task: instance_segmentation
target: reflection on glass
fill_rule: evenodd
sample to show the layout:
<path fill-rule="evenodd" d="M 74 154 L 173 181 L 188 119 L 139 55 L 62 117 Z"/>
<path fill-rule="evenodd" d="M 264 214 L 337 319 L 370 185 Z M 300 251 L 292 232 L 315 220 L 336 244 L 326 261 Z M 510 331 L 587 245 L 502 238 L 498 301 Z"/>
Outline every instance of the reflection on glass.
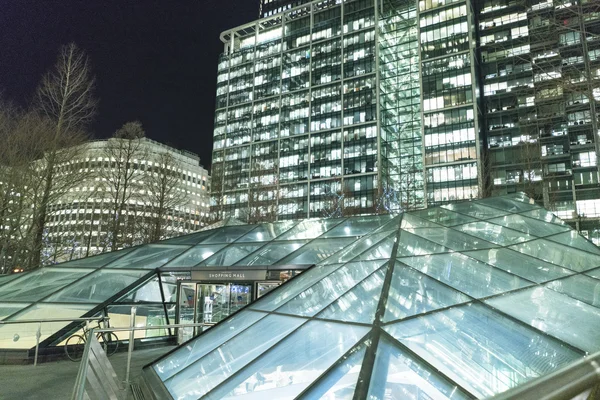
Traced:
<path fill-rule="evenodd" d="M 194 247 L 177 257 L 164 266 L 169 268 L 173 267 L 178 268 L 176 267 L 182 268 L 191 267 L 195 266 L 204 260 L 210 257 L 221 249 L 227 245 L 224 244 L 219 244 L 215 245 L 202 245 Z"/>
<path fill-rule="evenodd" d="M 46 302 L 102 302 L 118 293 L 150 272 L 146 270 L 112 270 L 102 269 L 96 271 L 83 279 L 67 287 L 44 300 Z"/>
<path fill-rule="evenodd" d="M 536 219 L 542 220 L 542 221 L 556 224 L 561 225 L 566 225 L 563 221 L 550 212 L 540 208 L 522 213 L 520 214 L 526 216 Z"/>
<path fill-rule="evenodd" d="M 250 231 L 255 228 L 256 225 L 238 225 L 236 226 L 227 226 L 220 229 L 214 233 L 214 235 L 203 241 L 204 244 L 221 243 L 230 243 L 234 241 Z"/>
<path fill-rule="evenodd" d="M 343 248 L 356 240 L 353 236 L 348 238 L 323 239 L 315 240 L 304 246 L 289 256 L 281 260 L 281 264 L 301 265 L 303 264 L 308 265 L 315 264 L 323 261 L 335 253 L 343 249 Z"/>
<path fill-rule="evenodd" d="M 381 266 L 384 261 L 368 261 L 347 264 L 320 280 L 321 281 L 305 290 L 276 310 L 278 312 L 304 316 L 313 316 L 338 298 L 347 291 Z"/>
<path fill-rule="evenodd" d="M 479 221 L 463 225 L 452 227 L 455 229 L 467 234 L 484 239 L 490 242 L 503 246 L 505 246 L 522 242 L 536 238 L 525 233 L 517 231 L 498 225 L 482 221 Z"/>
<path fill-rule="evenodd" d="M 512 214 L 507 216 L 492 219 L 488 221 L 492 223 L 510 228 L 519 231 L 535 236 L 540 237 L 546 236 L 563 232 L 570 229 L 568 226 L 562 226 L 553 224 L 549 224 L 541 221 L 519 215 Z"/>
<path fill-rule="evenodd" d="M 298 222 L 294 221 L 281 221 L 283 222 L 269 223 L 264 223 L 258 226 L 253 230 L 248 233 L 236 241 L 239 242 L 261 242 L 273 240 L 283 233 L 287 231 L 294 226 Z"/>
<path fill-rule="evenodd" d="M 400 236 L 400 240 L 397 251 L 397 257 L 416 255 L 414 256 L 450 252 L 450 249 L 430 241 L 424 238 L 403 230 Z"/>
<path fill-rule="evenodd" d="M 103 266 L 131 252 L 133 250 L 130 248 L 128 249 L 124 249 L 102 254 L 84 258 L 75 260 L 60 264 L 61 267 L 65 266 L 72 267 L 87 267 L 98 268 Z"/>
<path fill-rule="evenodd" d="M 312 239 L 317 237 L 331 229 L 345 220 L 343 219 L 322 219 L 316 220 L 304 220 L 287 232 L 279 237 L 278 240 Z"/>
<path fill-rule="evenodd" d="M 575 229 L 570 231 L 556 235 L 547 237 L 546 239 L 563 244 L 568 246 L 577 248 L 595 254 L 600 255 L 600 249 L 595 245 L 582 236 Z"/>
<path fill-rule="evenodd" d="M 376 310 L 378 305 L 387 267 L 383 267 L 372 274 L 318 314 L 317 318 L 329 319 L 350 322 L 355 322 L 372 324 L 375 316 Z"/>
<path fill-rule="evenodd" d="M 421 228 L 417 229 L 405 230 L 422 237 L 428 240 L 442 245 L 456 251 L 471 250 L 497 247 L 497 245 L 491 243 L 476 237 L 464 234 L 449 228 Z"/>
<path fill-rule="evenodd" d="M 198 244 L 202 242 L 209 237 L 214 234 L 214 230 L 206 230 L 208 231 L 203 231 L 186 235 L 181 236 L 161 241 L 161 244 L 167 244 L 188 245 L 194 245 Z"/>
<path fill-rule="evenodd" d="M 294 278 L 293 283 L 284 286 L 275 292 L 270 296 L 265 297 L 254 302 L 251 307 L 259 310 L 272 311 L 290 299 L 296 296 L 328 275 L 340 268 L 342 264 L 332 264 L 330 265 L 317 265 L 307 270 L 298 276 Z M 350 263 L 346 265 L 353 265 Z"/>
<path fill-rule="evenodd" d="M 470 399 L 471 397 L 463 393 L 457 386 L 450 383 L 436 371 L 412 356 L 401 350 L 389 339 L 384 336 L 380 341 L 376 356 L 367 398 L 371 400 L 404 399 Z"/>
<path fill-rule="evenodd" d="M 516 199 L 510 199 L 505 196 L 501 197 L 495 197 L 478 200 L 478 203 L 513 213 L 518 213 L 518 212 L 534 210 L 539 208 L 538 206 L 529 203 L 530 199 L 522 198 Z"/>
<path fill-rule="evenodd" d="M 401 228 L 406 229 L 416 228 L 435 227 L 440 227 L 440 225 L 427 220 L 416 216 L 411 213 L 405 213 L 402 215 Z"/>
<path fill-rule="evenodd" d="M 296 397 L 364 336 L 369 331 L 368 327 L 312 320 L 275 346 L 272 351 L 259 358 L 256 362 L 240 371 L 226 384 L 209 394 L 208 399 L 232 399 L 252 393 L 260 394 L 260 398 L 271 399 L 291 399 Z"/>
<path fill-rule="evenodd" d="M 332 399 L 330 400 L 351 400 L 353 396 L 362 364 L 367 345 L 364 344 L 353 349 L 347 358 L 343 359 L 336 367 L 311 387 L 300 399 L 305 400 Z"/>
<path fill-rule="evenodd" d="M 251 326 L 230 340 L 215 348 L 194 363 L 188 363 L 185 369 L 164 381 L 165 385 L 173 397 L 180 400 L 198 399 L 262 354 L 285 337 L 291 332 L 305 322 L 305 319 L 273 315 L 269 315 Z M 253 344 L 250 348 L 249 343 Z"/>
<path fill-rule="evenodd" d="M 376 216 L 364 217 L 350 218 L 334 228 L 323 234 L 320 238 L 348 237 L 355 236 L 363 236 L 379 228 L 393 218 L 391 215 L 385 215 L 383 216 Z"/>
<path fill-rule="evenodd" d="M 600 280 L 589 277 L 585 275 L 575 275 L 564 279 L 555 280 L 545 285 L 547 287 L 560 293 L 566 294 L 568 296 L 600 308 Z"/>
<path fill-rule="evenodd" d="M 474 218 L 447 210 L 443 208 L 431 208 L 412 212 L 410 214 L 414 215 L 419 217 L 445 226 L 449 226 L 461 224 L 476 221 Z"/>
<path fill-rule="evenodd" d="M 514 250 L 543 260 L 575 271 L 580 272 L 600 266 L 600 256 L 594 254 L 581 251 L 552 242 L 545 239 L 540 239 L 528 242 L 509 247 Z"/>
<path fill-rule="evenodd" d="M 487 219 L 497 217 L 508 214 L 508 212 L 493 208 L 484 206 L 478 203 L 472 202 L 460 202 L 462 203 L 451 204 L 440 206 L 443 208 L 473 217 L 481 219 Z"/>
<path fill-rule="evenodd" d="M 400 263 L 396 263 L 393 274 L 388 296 L 384 318 L 384 322 L 388 322 L 401 319 L 410 316 L 453 305 L 470 301 L 472 299 L 464 294 L 450 288 L 427 276 L 407 267 Z"/>
<path fill-rule="evenodd" d="M 241 259 L 247 256 L 264 245 L 262 244 L 233 244 L 228 246 L 209 258 L 201 262 L 199 265 L 204 266 L 231 266 Z"/>
<path fill-rule="evenodd" d="M 129 268 L 154 269 L 162 266 L 189 248 L 182 246 L 174 246 L 153 244 L 140 247 L 123 257 L 108 265 L 107 268 Z"/>
<path fill-rule="evenodd" d="M 43 267 L 28 273 L 24 274 L 18 279 L 12 281 L 4 285 L 0 286 L 0 298 L 3 300 L 18 301 L 36 301 L 45 297 L 84 276 L 95 271 L 92 269 L 81 269 L 67 268 Z"/>
<path fill-rule="evenodd" d="M 532 283 L 511 274 L 457 253 L 452 253 L 418 257 L 402 258 L 398 260 L 472 297 L 478 298 L 500 293 L 532 285 Z"/>
<path fill-rule="evenodd" d="M 466 255 L 516 275 L 534 282 L 539 283 L 570 275 L 575 273 L 574 271 L 546 262 L 506 248 L 499 248 L 495 249 L 474 251 L 463 253 Z"/>
<path fill-rule="evenodd" d="M 2 320 L 11 315 L 30 305 L 30 303 L 0 303 L 0 320 Z"/>
<path fill-rule="evenodd" d="M 443 374 L 479 398 L 485 398 L 504 391 L 537 377 L 552 371 L 583 356 L 558 342 L 560 341 L 549 338 L 482 305 L 470 304 L 449 309 L 384 327 L 390 335 L 401 342 Z"/>
<path fill-rule="evenodd" d="M 273 242 L 268 244 L 241 260 L 237 262 L 237 265 L 271 265 L 297 250 L 307 243 L 305 241 L 298 241 L 294 242 Z"/>
<path fill-rule="evenodd" d="M 594 352 L 600 350 L 600 341 L 598 341 L 598 332 L 600 332 L 600 309 L 541 286 L 486 300 L 486 303 L 538 329 L 562 340 L 578 348 L 588 352 Z"/>

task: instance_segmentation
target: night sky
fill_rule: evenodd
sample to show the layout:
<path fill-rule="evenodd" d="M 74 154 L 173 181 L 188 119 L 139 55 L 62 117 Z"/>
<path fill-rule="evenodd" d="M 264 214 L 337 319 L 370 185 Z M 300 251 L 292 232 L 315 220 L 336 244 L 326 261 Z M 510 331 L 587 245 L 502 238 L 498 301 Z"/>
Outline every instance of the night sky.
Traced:
<path fill-rule="evenodd" d="M 90 133 L 97 138 L 107 138 L 126 121 L 141 120 L 148 137 L 171 145 L 198 153 L 204 166 L 209 167 L 211 158 L 217 60 L 224 47 L 218 37 L 222 31 L 257 19 L 260 0 L 0 0 L 0 97 L 25 107 L 29 103 L 42 76 L 55 63 L 59 47 L 74 40 L 90 57 L 97 83 L 96 94 L 100 101 L 99 112 L 94 123 L 90 127 Z"/>

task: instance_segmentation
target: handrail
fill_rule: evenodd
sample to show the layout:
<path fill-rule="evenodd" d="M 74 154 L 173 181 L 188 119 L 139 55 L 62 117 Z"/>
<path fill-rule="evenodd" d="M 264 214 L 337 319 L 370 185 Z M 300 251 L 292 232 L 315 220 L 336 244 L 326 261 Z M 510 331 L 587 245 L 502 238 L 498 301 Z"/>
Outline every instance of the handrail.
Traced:
<path fill-rule="evenodd" d="M 60 322 L 82 322 L 99 320 L 100 321 L 106 321 L 110 319 L 110 317 L 105 317 L 100 317 L 73 318 L 70 319 L 62 318 L 36 319 L 16 320 L 12 320 L 0 321 L 0 325 L 20 324 L 35 323 Z"/>
<path fill-rule="evenodd" d="M 578 361 L 570 364 L 550 374 L 531 381 L 490 398 L 490 400 L 569 400 L 600 383 L 600 351 Z"/>
<path fill-rule="evenodd" d="M 94 332 L 101 333 L 110 332 L 131 331 L 146 330 L 159 329 L 180 328 L 191 327 L 210 326 L 214 326 L 216 323 L 192 323 L 190 324 L 182 324 L 160 325 L 153 326 L 135 327 L 126 327 L 116 328 L 118 327 L 110 328 L 94 329 Z"/>

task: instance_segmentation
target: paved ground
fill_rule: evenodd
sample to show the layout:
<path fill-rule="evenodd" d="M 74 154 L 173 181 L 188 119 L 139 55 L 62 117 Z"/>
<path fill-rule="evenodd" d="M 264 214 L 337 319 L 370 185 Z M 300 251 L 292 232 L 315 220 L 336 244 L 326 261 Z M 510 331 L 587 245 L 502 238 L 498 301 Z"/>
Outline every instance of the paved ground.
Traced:
<path fill-rule="evenodd" d="M 50 363 L 44 363 L 37 366 L 29 365 L 0 365 L 0 400 L 68 400 L 72 393 L 79 366 L 79 363 L 68 361 L 59 361 Z M 134 351 L 132 358 L 131 374 L 133 382 L 139 376 L 142 367 L 173 348 L 173 346 Z M 119 353 L 109 358 L 120 380 L 125 380 L 127 353 Z"/>

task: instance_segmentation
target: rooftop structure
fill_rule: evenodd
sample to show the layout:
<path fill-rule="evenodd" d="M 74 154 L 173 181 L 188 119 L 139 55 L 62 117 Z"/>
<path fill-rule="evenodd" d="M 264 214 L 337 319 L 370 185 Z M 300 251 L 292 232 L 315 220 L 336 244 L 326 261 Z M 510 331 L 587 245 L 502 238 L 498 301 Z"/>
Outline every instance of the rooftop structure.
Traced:
<path fill-rule="evenodd" d="M 456 204 L 407 213 L 375 223 L 367 217 L 342 220 L 309 220 L 274 239 L 273 243 L 299 235 L 319 236 L 313 242 L 333 242 L 367 228 L 370 233 L 347 244 L 339 252 L 314 254 L 308 261 L 320 260 L 313 267 L 147 367 L 144 375 L 158 398 L 190 399 L 269 398 L 285 399 L 340 398 L 376 399 L 391 398 L 484 398 L 519 385 L 600 349 L 600 309 L 596 294 L 600 285 L 600 250 L 547 211 L 533 204 L 528 198 L 517 195 Z M 283 260 L 299 260 L 294 253 Z"/>

